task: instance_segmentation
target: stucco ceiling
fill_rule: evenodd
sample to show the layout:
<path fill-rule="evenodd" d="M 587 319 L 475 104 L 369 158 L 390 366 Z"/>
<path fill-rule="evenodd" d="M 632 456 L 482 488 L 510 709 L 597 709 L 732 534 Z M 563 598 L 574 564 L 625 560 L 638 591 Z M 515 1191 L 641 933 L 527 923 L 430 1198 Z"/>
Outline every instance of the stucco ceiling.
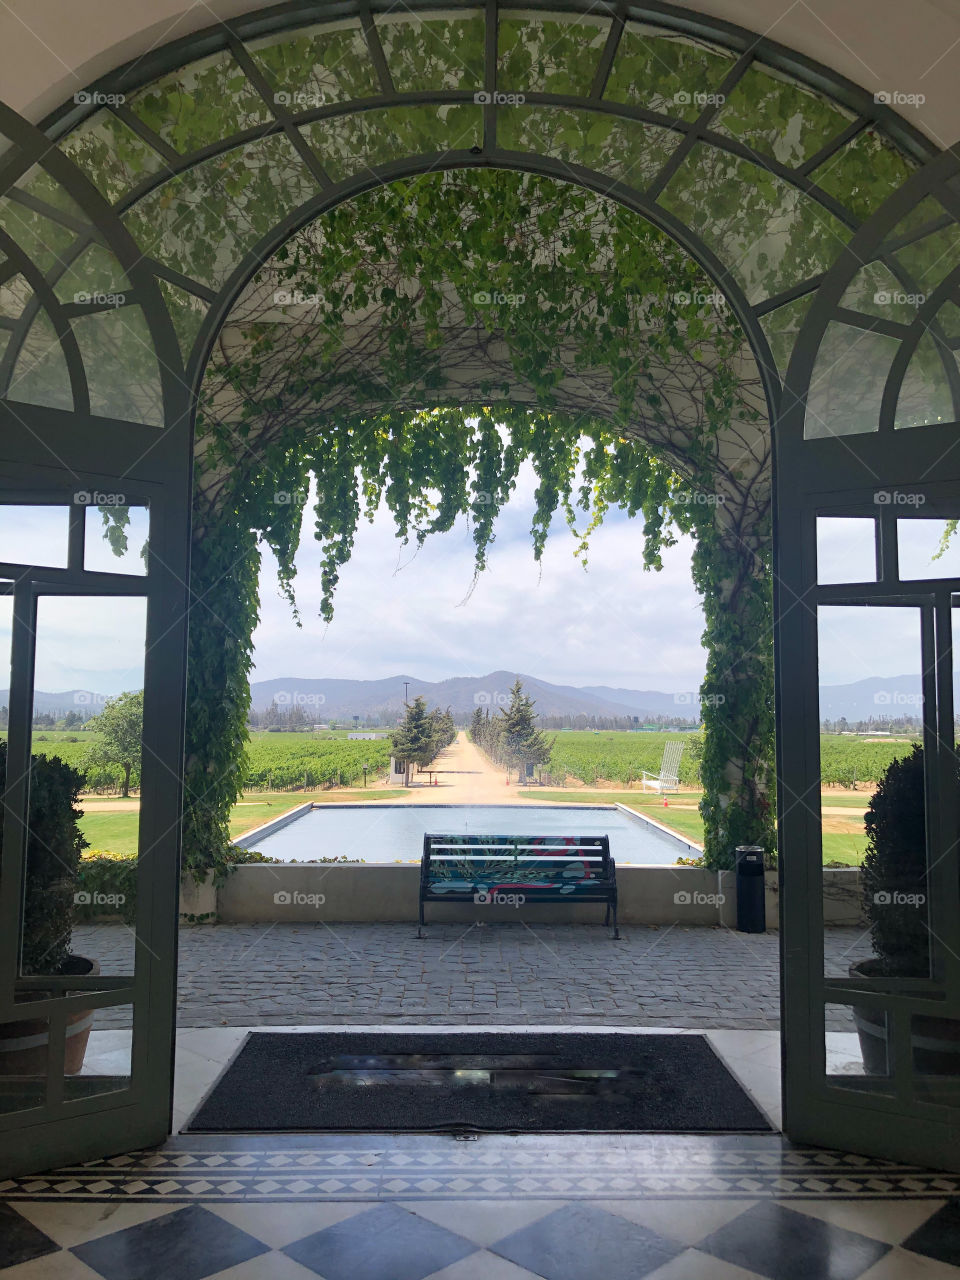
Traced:
<path fill-rule="evenodd" d="M 960 140 L 960 95 L 956 88 L 960 71 L 960 3 L 956 0 L 913 0 L 908 7 L 899 0 L 701 0 L 695 5 L 674 6 L 729 21 L 811 57 L 873 92 L 893 93 L 923 100 L 898 102 L 896 109 L 940 146 L 949 146 Z M 118 65 L 170 41 L 232 17 L 264 7 L 262 0 L 203 0 L 200 4 L 177 0 L 85 0 L 81 5 L 64 0 L 5 0 L 0 7 L 0 98 L 35 122 L 74 93 Z"/>

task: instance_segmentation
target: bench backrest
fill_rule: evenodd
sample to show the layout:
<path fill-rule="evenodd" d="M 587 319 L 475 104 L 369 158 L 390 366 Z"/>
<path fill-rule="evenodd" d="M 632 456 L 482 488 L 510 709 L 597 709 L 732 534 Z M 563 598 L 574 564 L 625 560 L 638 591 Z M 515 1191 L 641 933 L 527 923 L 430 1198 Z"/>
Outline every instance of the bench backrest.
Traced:
<path fill-rule="evenodd" d="M 676 783 L 679 781 L 679 767 L 685 743 L 681 740 L 673 740 L 665 743 L 660 769 L 660 780 Z"/>
<path fill-rule="evenodd" d="M 527 898 L 551 896 L 591 896 L 608 893 L 615 880 L 615 867 L 609 851 L 609 836 L 576 836 L 464 835 L 425 834 L 421 874 L 421 893 L 452 898 L 461 895 L 473 897 L 478 894 L 518 893 Z"/>

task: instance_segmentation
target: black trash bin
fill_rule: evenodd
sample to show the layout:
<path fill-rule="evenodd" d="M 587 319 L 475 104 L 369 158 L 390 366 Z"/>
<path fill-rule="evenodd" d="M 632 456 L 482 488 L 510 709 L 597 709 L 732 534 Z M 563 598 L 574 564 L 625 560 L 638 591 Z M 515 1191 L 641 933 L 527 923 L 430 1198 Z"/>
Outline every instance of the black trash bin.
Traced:
<path fill-rule="evenodd" d="M 737 846 L 736 852 L 737 931 L 755 933 L 765 932 L 765 904 L 764 851 L 762 846 Z"/>

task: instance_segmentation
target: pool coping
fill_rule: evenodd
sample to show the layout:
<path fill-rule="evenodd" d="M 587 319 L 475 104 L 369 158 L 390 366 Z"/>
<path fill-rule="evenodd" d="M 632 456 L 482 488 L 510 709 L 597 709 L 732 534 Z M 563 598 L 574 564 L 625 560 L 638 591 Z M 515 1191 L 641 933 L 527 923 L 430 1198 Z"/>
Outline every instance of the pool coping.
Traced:
<path fill-rule="evenodd" d="M 515 807 L 521 809 L 537 806 L 490 804 L 473 804 L 468 806 L 450 803 L 431 803 L 427 805 L 413 805 L 409 803 L 351 802 L 325 804 L 308 801 L 246 833 L 231 842 L 233 847 L 246 850 L 254 849 L 257 843 L 277 833 L 313 810 L 329 810 L 367 808 L 371 810 L 425 808 L 437 809 L 490 808 Z M 657 820 L 638 813 L 618 801 L 608 805 L 571 802 L 544 804 L 543 808 L 581 810 L 605 810 L 618 811 L 636 822 L 650 826 L 680 849 L 696 855 L 703 855 L 703 846 L 680 835 Z M 420 862 L 419 857 L 404 862 L 353 864 L 374 866 L 393 865 L 407 865 Z M 662 866 L 671 864 L 651 863 L 623 863 L 622 866 Z M 294 862 L 269 865 L 305 865 Z"/>

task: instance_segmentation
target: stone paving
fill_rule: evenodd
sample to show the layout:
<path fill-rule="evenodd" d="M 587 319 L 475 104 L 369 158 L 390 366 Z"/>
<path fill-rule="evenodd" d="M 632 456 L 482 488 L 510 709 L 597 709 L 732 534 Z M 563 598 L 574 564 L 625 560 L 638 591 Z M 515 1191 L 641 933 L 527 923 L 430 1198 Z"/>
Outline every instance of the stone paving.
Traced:
<path fill-rule="evenodd" d="M 779 1025 L 779 934 L 744 935 L 722 928 L 629 926 L 618 944 L 602 926 L 556 925 L 532 929 L 522 924 L 473 925 L 433 924 L 422 941 L 410 924 L 185 926 L 180 932 L 179 1025 L 183 1027 L 392 1022 L 623 1025 L 702 1028 L 773 1029 Z M 94 925 L 74 929 L 73 950 L 99 959 L 104 973 L 124 972 L 131 949 L 131 933 L 121 925 Z M 869 955 L 869 940 L 861 929 L 830 929 L 827 939 L 828 972 L 844 974 L 850 961 Z M 96 1021 L 99 1027 L 122 1025 L 122 1012 L 103 1010 Z M 827 1029 L 845 1032 L 853 1027 L 845 1015 L 833 1014 Z"/>

